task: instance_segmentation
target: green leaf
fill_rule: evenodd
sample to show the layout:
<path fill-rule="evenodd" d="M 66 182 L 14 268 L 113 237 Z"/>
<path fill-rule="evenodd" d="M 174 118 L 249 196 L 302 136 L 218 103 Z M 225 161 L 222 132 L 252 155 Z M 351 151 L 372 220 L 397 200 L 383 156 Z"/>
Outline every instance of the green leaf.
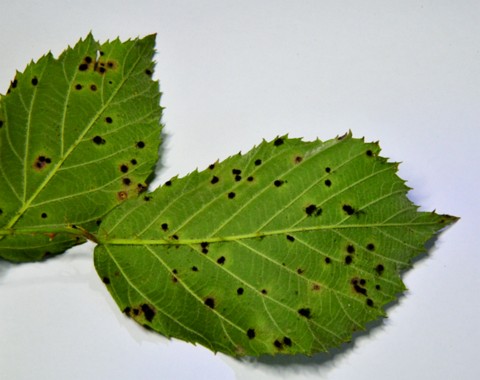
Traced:
<path fill-rule="evenodd" d="M 125 203 L 110 213 L 99 230 L 100 245 L 95 249 L 95 265 L 98 273 L 122 311 L 140 323 L 167 336 L 201 344 L 212 350 L 234 355 L 252 355 L 286 353 L 311 354 L 329 349 L 349 340 L 354 331 L 364 329 L 366 323 L 384 316 L 384 307 L 405 289 L 400 277 L 401 271 L 409 267 L 412 258 L 424 250 L 424 244 L 435 232 L 457 219 L 450 216 L 418 211 L 406 196 L 408 188 L 396 174 L 397 165 L 379 156 L 379 145 L 347 136 L 324 142 L 308 142 L 280 137 L 271 142 L 264 142 L 246 154 L 233 156 L 200 172 L 194 172 L 182 179 L 174 178 L 152 193 Z"/>
<path fill-rule="evenodd" d="M 6 95 L 0 98 L 0 257 L 12 261 L 38 260 L 50 255 L 59 253 L 83 240 L 76 235 L 61 232 L 77 227 L 94 233 L 106 213 L 128 198 L 135 197 L 146 188 L 152 176 L 158 155 L 161 109 L 159 102 L 160 95 L 157 82 L 152 79 L 155 35 L 122 43 L 118 39 L 101 45 L 89 35 L 72 48 L 68 48 L 57 60 L 49 53 L 35 63 L 30 63 L 23 73 L 17 73 Z"/>

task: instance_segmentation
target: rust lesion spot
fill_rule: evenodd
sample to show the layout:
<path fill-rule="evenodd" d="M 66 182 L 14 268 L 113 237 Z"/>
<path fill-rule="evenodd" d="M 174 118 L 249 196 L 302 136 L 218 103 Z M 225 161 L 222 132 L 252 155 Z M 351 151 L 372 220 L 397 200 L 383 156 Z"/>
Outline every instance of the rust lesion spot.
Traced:
<path fill-rule="evenodd" d="M 125 191 L 119 191 L 116 196 L 119 201 L 123 201 L 127 199 L 128 199 L 128 193 Z"/>
<path fill-rule="evenodd" d="M 39 155 L 35 160 L 33 164 L 33 168 L 37 171 L 40 171 L 47 167 L 52 161 L 51 158 L 47 157 L 43 155 Z"/>

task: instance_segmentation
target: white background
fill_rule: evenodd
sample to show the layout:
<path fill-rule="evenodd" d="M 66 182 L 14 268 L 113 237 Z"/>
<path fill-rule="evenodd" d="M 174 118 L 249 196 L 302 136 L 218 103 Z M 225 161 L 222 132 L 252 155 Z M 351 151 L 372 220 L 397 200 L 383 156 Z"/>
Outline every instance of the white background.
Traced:
<path fill-rule="evenodd" d="M 409 195 L 421 208 L 459 216 L 463 219 L 440 235 L 432 249 L 403 276 L 409 290 L 388 311 L 389 317 L 331 354 L 238 360 L 146 331 L 122 315 L 94 271 L 91 245 L 79 247 L 60 257 L 42 263 L 18 265 L 0 262 L 0 379 L 145 379 L 479 379 L 480 251 L 479 207 L 480 69 L 480 1 L 226 1 L 90 1 L 0 1 L 0 92 L 5 93 L 16 69 L 23 70 L 27 63 L 50 50 L 56 55 L 90 31 L 101 41 L 119 36 L 123 39 L 157 33 L 156 78 L 160 80 L 166 134 L 164 167 L 159 173 L 159 183 L 178 173 L 182 175 L 240 151 L 246 151 L 263 139 L 287 133 L 295 137 L 330 139 L 351 129 L 355 137 L 364 137 L 369 141 L 380 140 L 383 155 L 402 162 L 399 173 L 413 189 Z"/>

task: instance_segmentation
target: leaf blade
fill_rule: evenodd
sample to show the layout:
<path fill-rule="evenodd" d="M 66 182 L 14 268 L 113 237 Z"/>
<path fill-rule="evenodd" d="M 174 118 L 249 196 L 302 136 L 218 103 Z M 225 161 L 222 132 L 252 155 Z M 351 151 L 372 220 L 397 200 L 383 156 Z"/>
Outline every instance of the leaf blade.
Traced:
<path fill-rule="evenodd" d="M 336 346 L 349 339 L 353 331 L 364 328 L 366 323 L 384 315 L 383 307 L 405 289 L 399 274 L 423 248 L 424 243 L 439 229 L 455 220 L 451 217 L 419 212 L 406 196 L 408 189 L 396 173 L 396 165 L 378 156 L 379 147 L 348 136 L 324 142 L 304 142 L 283 137 L 262 144 L 244 155 L 234 156 L 201 172 L 195 172 L 182 179 L 174 179 L 144 198 L 126 203 L 113 211 L 100 230 L 101 245 L 95 249 L 95 266 L 121 309 L 136 320 L 166 335 L 202 344 L 213 350 L 235 355 L 298 353 L 310 354 Z M 147 316 L 142 308 L 152 311 Z"/>

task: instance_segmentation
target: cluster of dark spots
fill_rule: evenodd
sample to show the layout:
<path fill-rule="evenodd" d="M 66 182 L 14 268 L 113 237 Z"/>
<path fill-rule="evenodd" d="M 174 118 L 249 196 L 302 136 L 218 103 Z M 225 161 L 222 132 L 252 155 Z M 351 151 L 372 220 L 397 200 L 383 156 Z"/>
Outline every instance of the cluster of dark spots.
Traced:
<path fill-rule="evenodd" d="M 143 198 L 145 202 L 149 202 L 152 198 L 151 196 L 144 196 L 144 198 Z"/>
<path fill-rule="evenodd" d="M 213 176 L 210 182 L 212 183 L 210 184 L 215 184 L 219 182 L 219 178 L 217 176 Z"/>
<path fill-rule="evenodd" d="M 255 338 L 256 334 L 254 329 L 252 328 L 251 328 L 247 330 L 246 334 L 249 339 L 251 339 Z"/>
<path fill-rule="evenodd" d="M 97 86 L 95 84 L 91 84 L 90 86 L 90 90 L 94 92 L 97 91 Z"/>
<path fill-rule="evenodd" d="M 117 199 L 121 201 L 122 201 L 128 198 L 128 193 L 124 191 L 119 191 L 117 194 Z"/>
<path fill-rule="evenodd" d="M 209 243 L 207 242 L 204 242 L 200 243 L 200 244 L 202 251 L 202 253 L 207 254 L 208 252 Z"/>
<path fill-rule="evenodd" d="M 281 138 L 277 138 L 274 142 L 274 146 L 277 146 L 275 147 L 281 146 L 284 142 L 285 141 Z"/>
<path fill-rule="evenodd" d="M 322 210 L 321 208 L 317 208 L 317 206 L 313 204 L 311 204 L 305 208 L 305 211 L 308 216 L 319 216 L 322 214 Z"/>
<path fill-rule="evenodd" d="M 86 63 L 81 63 L 79 66 L 79 71 L 86 71 L 88 68 L 88 64 Z"/>
<path fill-rule="evenodd" d="M 372 150 L 367 150 L 366 153 L 367 156 L 372 157 L 373 155 L 373 154 Z"/>
<path fill-rule="evenodd" d="M 150 306 L 147 304 L 142 304 L 141 307 L 141 309 L 145 317 L 145 318 L 148 322 L 152 322 L 153 319 L 156 313 L 154 309 Z"/>
<path fill-rule="evenodd" d="M 277 187 L 279 187 L 283 185 L 284 183 L 284 181 L 282 180 L 275 180 L 274 182 L 274 186 Z"/>
<path fill-rule="evenodd" d="M 194 272 L 197 272 L 198 270 L 199 269 L 195 266 L 192 266 L 191 270 Z"/>
<path fill-rule="evenodd" d="M 113 121 L 114 120 L 110 117 L 108 115 L 105 119 L 105 122 L 109 124 L 111 124 Z"/>
<path fill-rule="evenodd" d="M 237 289 L 237 295 L 243 295 L 244 291 L 245 290 L 241 287 L 240 287 L 238 288 Z"/>
<path fill-rule="evenodd" d="M 298 268 L 296 272 L 297 272 L 297 274 L 301 275 L 306 271 L 304 269 L 300 268 Z"/>
<path fill-rule="evenodd" d="M 107 285 L 111 284 L 110 283 L 110 279 L 108 277 L 104 276 L 102 279 L 103 283 Z"/>
<path fill-rule="evenodd" d="M 223 265 L 224 264 L 226 260 L 224 256 L 222 256 L 216 260 L 218 261 L 216 262 L 220 265 Z"/>
<path fill-rule="evenodd" d="M 294 242 L 295 240 L 295 238 L 294 237 L 290 235 L 286 235 L 287 240 L 290 240 L 288 241 Z"/>
<path fill-rule="evenodd" d="M 351 205 L 345 204 L 342 207 L 343 211 L 348 215 L 353 215 L 355 212 L 354 208 Z"/>
<path fill-rule="evenodd" d="M 162 223 L 161 226 L 162 230 L 166 232 L 167 230 L 168 232 L 168 228 L 169 228 L 167 223 Z"/>
<path fill-rule="evenodd" d="M 124 178 L 123 177 L 122 182 L 124 185 L 129 186 L 131 184 L 131 180 L 128 178 Z"/>
<path fill-rule="evenodd" d="M 254 164 L 256 165 L 254 166 L 258 166 L 262 164 L 262 160 L 261 159 L 257 159 L 258 160 L 255 160 Z"/>
<path fill-rule="evenodd" d="M 137 164 L 137 160 L 135 159 L 133 159 L 130 161 L 132 165 L 136 165 Z"/>
<path fill-rule="evenodd" d="M 146 68 L 145 73 L 147 76 L 152 76 L 153 74 L 152 70 L 148 69 L 147 70 Z"/>
<path fill-rule="evenodd" d="M 132 310 L 134 315 L 137 316 L 140 314 L 140 309 L 136 308 L 133 308 Z"/>
<path fill-rule="evenodd" d="M 312 290 L 314 291 L 318 291 L 322 288 L 321 287 L 319 284 L 315 283 L 312 285 Z"/>
<path fill-rule="evenodd" d="M 82 85 L 78 83 L 78 84 L 75 85 L 75 89 L 78 90 L 80 90 L 84 87 Z"/>
<path fill-rule="evenodd" d="M 379 276 L 380 275 L 383 273 L 383 272 L 385 268 L 384 267 L 382 264 L 378 264 L 375 269 L 375 270 Z"/>
<path fill-rule="evenodd" d="M 330 264 L 331 263 L 331 259 L 329 257 L 325 257 L 324 261 L 325 261 L 326 264 Z"/>
<path fill-rule="evenodd" d="M 294 160 L 295 163 L 298 164 L 302 162 L 303 161 L 303 157 L 299 156 L 296 156 Z"/>
<path fill-rule="evenodd" d="M 247 176 L 247 181 L 250 182 L 251 182 L 255 179 L 254 178 L 253 176 L 249 176 L 248 178 Z"/>
<path fill-rule="evenodd" d="M 42 169 L 52 162 L 50 158 L 48 157 L 42 156 L 38 156 L 34 163 L 34 168 L 41 170 Z"/>
<path fill-rule="evenodd" d="M 138 182 L 137 187 L 138 193 L 141 193 L 147 190 L 147 186 L 145 184 L 139 183 Z"/>
<path fill-rule="evenodd" d="M 351 255 L 347 255 L 345 258 L 345 263 L 346 265 L 350 265 L 352 263 L 353 259 Z"/>
<path fill-rule="evenodd" d="M 367 282 L 363 279 L 353 278 L 351 281 L 351 283 L 355 292 L 363 295 L 367 296 L 367 291 L 364 287 L 364 286 L 366 283 Z"/>
<path fill-rule="evenodd" d="M 326 173 L 330 173 L 331 172 L 331 168 L 330 167 L 326 167 L 325 170 Z"/>
<path fill-rule="evenodd" d="M 324 184 L 328 187 L 330 187 L 332 184 L 331 180 L 328 179 L 324 181 Z"/>
<path fill-rule="evenodd" d="M 373 307 L 374 305 L 374 303 L 372 299 L 368 298 L 366 301 L 366 303 L 369 307 Z"/>
<path fill-rule="evenodd" d="M 311 312 L 310 308 L 302 308 L 298 309 L 298 314 L 305 318 L 310 319 L 311 317 Z"/>
<path fill-rule="evenodd" d="M 120 164 L 119 170 L 123 173 L 127 173 L 129 169 L 127 165 L 126 164 L 122 164 L 121 166 Z"/>
<path fill-rule="evenodd" d="M 241 170 L 239 169 L 232 169 L 232 174 L 235 175 L 239 175 L 241 174 Z"/>
<path fill-rule="evenodd" d="M 37 77 L 33 77 L 31 80 L 31 84 L 34 86 L 37 86 L 38 84 L 38 79 Z"/>
<path fill-rule="evenodd" d="M 136 143 L 136 147 L 140 149 L 143 149 L 145 146 L 145 142 L 141 141 L 139 141 Z"/>
<path fill-rule="evenodd" d="M 369 245 L 368 243 L 366 247 L 368 249 L 366 250 L 373 251 L 375 250 L 375 245 L 373 243 L 369 243 Z"/>
<path fill-rule="evenodd" d="M 171 186 L 172 185 L 172 181 L 171 180 L 167 180 L 169 181 L 166 181 L 164 185 L 167 186 Z"/>
<path fill-rule="evenodd" d="M 351 254 L 355 253 L 355 248 L 354 246 L 350 244 L 351 245 L 348 245 L 346 249 L 349 254 Z"/>
<path fill-rule="evenodd" d="M 42 213 L 41 216 L 42 219 L 45 219 L 49 216 L 45 213 Z"/>
<path fill-rule="evenodd" d="M 269 292 L 265 289 L 262 289 L 261 292 L 261 293 L 265 295 Z"/>
<path fill-rule="evenodd" d="M 215 305 L 215 302 L 213 298 L 209 297 L 210 298 L 206 298 L 204 302 L 205 305 L 213 309 L 214 309 Z"/>
<path fill-rule="evenodd" d="M 229 192 L 228 194 L 228 198 L 231 199 L 235 198 L 236 195 L 235 192 Z"/>
<path fill-rule="evenodd" d="M 98 136 L 95 136 L 92 140 L 95 144 L 100 145 L 102 145 L 106 143 L 105 139 L 101 138 L 103 137 L 96 135 Z"/>

